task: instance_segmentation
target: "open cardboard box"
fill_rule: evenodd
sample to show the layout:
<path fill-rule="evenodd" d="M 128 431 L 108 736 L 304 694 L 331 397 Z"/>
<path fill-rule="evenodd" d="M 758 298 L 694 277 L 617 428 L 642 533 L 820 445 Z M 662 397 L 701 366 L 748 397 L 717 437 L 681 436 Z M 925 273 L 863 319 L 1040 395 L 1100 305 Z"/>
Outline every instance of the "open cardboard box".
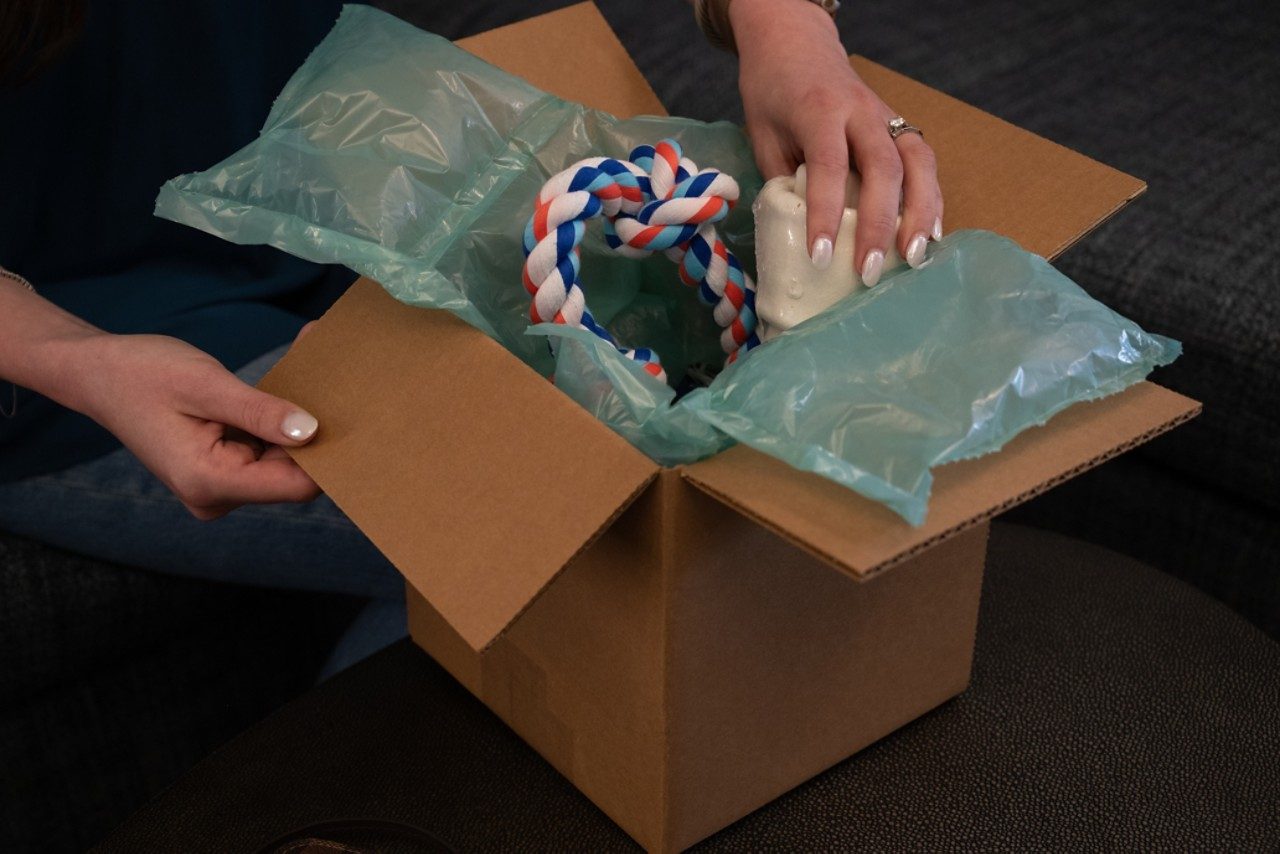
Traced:
<path fill-rule="evenodd" d="M 402 306 L 371 281 L 360 279 L 262 383 L 318 415 L 323 429 L 295 458 L 407 577 L 412 637 L 639 842 L 651 850 L 678 850 L 703 838 L 964 690 L 969 679 L 989 518 L 1198 414 L 1199 404 L 1148 382 L 1100 402 L 1078 405 L 1017 438 L 1000 453 L 938 469 L 927 524 L 913 529 L 886 508 L 741 445 L 694 465 L 661 469 L 490 339 L 447 313 Z M 994 229 L 1052 258 L 1144 190 L 1142 182 L 983 113 L 867 60 L 851 60 L 885 100 L 924 128 L 939 157 L 949 227 Z M 563 97 L 623 115 L 663 113 L 662 106 L 594 6 L 584 3 L 466 40 L 463 47 Z M 575 74 L 563 74 L 563 56 L 574 56 Z"/>

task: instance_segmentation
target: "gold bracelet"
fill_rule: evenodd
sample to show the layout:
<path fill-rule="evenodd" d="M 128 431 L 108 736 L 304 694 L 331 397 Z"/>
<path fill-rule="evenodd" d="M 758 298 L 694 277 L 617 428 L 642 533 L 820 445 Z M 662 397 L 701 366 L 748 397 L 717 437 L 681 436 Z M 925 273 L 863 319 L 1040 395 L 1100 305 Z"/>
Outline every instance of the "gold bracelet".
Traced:
<path fill-rule="evenodd" d="M 7 278 L 23 286 L 28 290 L 34 292 L 34 287 L 26 278 L 18 274 L 3 267 L 0 267 L 0 278 Z"/>
<path fill-rule="evenodd" d="M 738 53 L 728 11 L 731 0 L 694 0 L 695 19 L 699 28 L 712 46 L 736 54 Z M 808 0 L 826 11 L 833 17 L 841 4 L 839 0 Z"/>

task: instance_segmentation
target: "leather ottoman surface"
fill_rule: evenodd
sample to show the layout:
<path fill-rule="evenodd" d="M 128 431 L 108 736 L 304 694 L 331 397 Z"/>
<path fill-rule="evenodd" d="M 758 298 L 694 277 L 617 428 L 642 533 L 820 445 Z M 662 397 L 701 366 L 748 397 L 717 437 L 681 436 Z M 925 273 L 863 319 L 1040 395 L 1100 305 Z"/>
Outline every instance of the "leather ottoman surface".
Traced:
<path fill-rule="evenodd" d="M 1280 833 L 1280 646 L 1210 597 L 1128 557 L 1050 533 L 1000 523 L 993 527 L 972 684 L 966 693 L 698 845 L 696 850 L 1111 849 L 1277 850 Z M 374 818 L 417 824 L 461 851 L 635 850 L 628 837 L 427 656 L 406 641 L 387 649 L 295 701 L 219 750 L 125 823 L 99 849 L 105 852 L 173 851 L 250 852 L 295 827 L 340 818 Z"/>

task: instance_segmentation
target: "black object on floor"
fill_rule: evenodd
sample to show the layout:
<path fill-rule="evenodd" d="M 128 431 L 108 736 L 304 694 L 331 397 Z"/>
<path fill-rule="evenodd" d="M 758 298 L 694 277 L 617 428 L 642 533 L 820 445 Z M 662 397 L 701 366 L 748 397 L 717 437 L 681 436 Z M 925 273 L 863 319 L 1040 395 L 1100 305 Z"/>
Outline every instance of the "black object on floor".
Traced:
<path fill-rule="evenodd" d="M 697 850 L 938 849 L 1046 849 L 1277 850 L 1280 837 L 1280 646 L 1219 603 L 1166 575 L 1118 554 L 1047 532 L 1001 524 L 993 527 L 972 686 L 966 693 L 697 846 Z M 460 851 L 634 850 L 631 840 L 426 655 L 405 641 L 353 668 L 294 702 L 212 755 L 118 829 L 101 851 L 251 851 L 290 828 L 326 819 L 360 817 L 403 821 L 425 828 Z"/>

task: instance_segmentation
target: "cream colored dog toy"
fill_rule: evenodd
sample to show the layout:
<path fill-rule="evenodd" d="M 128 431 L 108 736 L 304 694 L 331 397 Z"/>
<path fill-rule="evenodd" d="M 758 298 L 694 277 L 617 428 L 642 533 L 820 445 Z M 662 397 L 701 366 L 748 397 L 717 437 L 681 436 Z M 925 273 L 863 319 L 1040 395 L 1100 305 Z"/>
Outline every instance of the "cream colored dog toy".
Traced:
<path fill-rule="evenodd" d="M 754 202 L 757 273 L 756 277 L 758 330 L 761 341 L 767 341 L 826 309 L 864 285 L 853 263 L 854 242 L 860 181 L 853 171 L 846 184 L 846 204 L 834 242 L 832 263 L 824 270 L 817 269 L 811 261 L 806 239 L 806 169 L 802 164 L 795 175 L 775 177 L 766 183 Z M 884 265 L 885 272 L 904 263 L 894 247 L 888 247 Z"/>

